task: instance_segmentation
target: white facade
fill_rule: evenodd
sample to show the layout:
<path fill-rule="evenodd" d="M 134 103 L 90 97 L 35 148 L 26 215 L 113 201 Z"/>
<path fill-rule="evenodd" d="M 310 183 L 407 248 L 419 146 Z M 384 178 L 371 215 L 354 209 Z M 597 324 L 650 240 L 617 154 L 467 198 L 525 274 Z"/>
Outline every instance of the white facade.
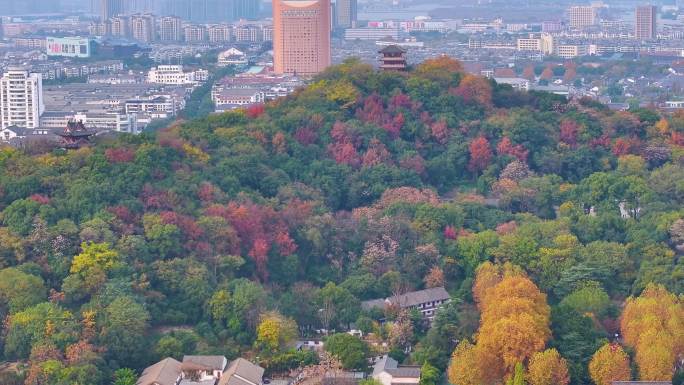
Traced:
<path fill-rule="evenodd" d="M 265 40 L 264 38 L 262 29 L 260 27 L 251 25 L 244 25 L 240 26 L 235 26 L 233 30 L 233 34 L 235 41 L 240 42 L 260 42 Z"/>
<path fill-rule="evenodd" d="M 103 112 L 99 113 L 85 112 L 66 112 L 62 113 L 56 112 L 48 112 L 41 117 L 41 127 L 59 129 L 65 127 L 69 121 L 81 121 L 90 129 L 101 131 L 112 131 L 132 133 L 138 133 L 140 132 L 135 115 L 115 112 Z"/>
<path fill-rule="evenodd" d="M 554 37 L 547 33 L 543 33 L 539 35 L 530 34 L 530 36 L 526 38 L 521 38 L 517 39 L 517 51 L 532 51 L 541 52 L 544 54 L 553 54 L 554 50 Z"/>
<path fill-rule="evenodd" d="M 159 97 L 152 99 L 142 99 L 125 101 L 125 110 L 126 114 L 132 114 L 137 115 L 139 114 L 146 115 L 152 118 L 166 118 L 174 116 L 182 109 L 184 108 L 184 101 L 179 101 L 174 97 Z"/>
<path fill-rule="evenodd" d="M 180 41 L 182 36 L 182 25 L 180 17 L 171 16 L 161 17 L 159 24 L 159 39 L 162 41 Z"/>
<path fill-rule="evenodd" d="M 4 128 L 0 129 L 0 142 L 9 142 L 13 139 L 21 136 L 18 130 L 10 128 Z"/>
<path fill-rule="evenodd" d="M 142 15 L 133 15 L 131 18 L 131 34 L 134 39 L 143 42 L 148 43 L 154 41 L 156 36 L 155 25 L 155 19 L 153 15 L 147 14 Z"/>
<path fill-rule="evenodd" d="M 587 46 L 583 45 L 558 45 L 555 49 L 555 54 L 560 57 L 566 59 L 570 59 L 575 58 L 580 56 L 584 56 L 588 54 L 588 50 Z"/>
<path fill-rule="evenodd" d="M 10 68 L 3 76 L 0 82 L 0 103 L 1 107 L 0 116 L 2 123 L 2 128 L 13 126 L 29 128 L 35 128 L 39 127 L 40 121 L 40 116 L 44 110 L 42 90 L 42 77 L 40 74 L 30 73 L 27 70 Z"/>
<path fill-rule="evenodd" d="M 155 83 L 173 85 L 181 85 L 196 84 L 199 82 L 205 81 L 208 75 L 208 71 L 204 70 L 200 70 L 192 72 L 183 72 L 183 65 L 161 65 L 156 67 L 151 68 L 148 73 L 148 82 Z"/>
<path fill-rule="evenodd" d="M 223 67 L 231 65 L 244 65 L 249 64 L 245 53 L 235 48 L 231 48 L 228 50 L 223 52 L 218 55 L 218 60 L 217 64 L 219 67 Z"/>
<path fill-rule="evenodd" d="M 400 40 L 402 36 L 399 27 L 395 28 L 350 28 L 345 30 L 345 40 L 379 40 L 389 38 L 395 40 Z"/>
<path fill-rule="evenodd" d="M 417 366 L 409 366 L 399 365 L 397 361 L 386 355 L 385 355 L 374 364 L 371 377 L 379 382 L 383 385 L 408 385 L 419 384 L 421 375 L 421 369 Z"/>
<path fill-rule="evenodd" d="M 91 56 L 91 41 L 89 38 L 75 37 L 64 37 L 60 38 L 56 37 L 48 37 L 46 43 L 47 55 L 50 56 L 73 57 L 82 58 L 87 58 Z"/>
<path fill-rule="evenodd" d="M 665 103 L 665 107 L 668 108 L 673 108 L 680 109 L 684 108 L 684 101 L 666 101 Z"/>
<path fill-rule="evenodd" d="M 92 129 L 112 131 L 132 133 L 139 133 L 136 118 L 134 114 L 110 113 L 86 113 L 82 114 L 74 114 L 74 120 L 77 121 L 82 120 L 86 126 Z"/>
<path fill-rule="evenodd" d="M 208 27 L 207 32 L 208 36 L 208 40 L 212 43 L 223 42 L 227 42 L 232 40 L 232 30 L 233 32 L 232 26 L 228 25 L 213 25 Z"/>
<path fill-rule="evenodd" d="M 404 385 L 413 384 L 419 384 L 421 378 L 411 377 L 396 377 L 391 374 L 387 372 L 382 372 L 378 374 L 373 376 L 373 378 L 380 382 L 383 385 L 387 385 L 400 384 Z"/>
<path fill-rule="evenodd" d="M 228 89 L 211 96 L 216 106 L 225 105 L 241 106 L 262 103 L 265 101 L 265 95 L 262 91 L 254 89 Z"/>
<path fill-rule="evenodd" d="M 526 79 L 522 78 L 503 78 L 495 77 L 494 79 L 497 83 L 502 84 L 506 84 L 511 85 L 514 89 L 524 91 L 528 91 L 530 88 L 530 81 Z"/>
<path fill-rule="evenodd" d="M 183 29 L 184 33 L 184 38 L 186 42 L 204 42 L 207 38 L 207 31 L 205 26 L 201 25 L 188 25 Z"/>
<path fill-rule="evenodd" d="M 568 11 L 570 22 L 570 27 L 576 29 L 580 29 L 588 27 L 596 24 L 596 9 L 592 6 L 571 6 Z"/>

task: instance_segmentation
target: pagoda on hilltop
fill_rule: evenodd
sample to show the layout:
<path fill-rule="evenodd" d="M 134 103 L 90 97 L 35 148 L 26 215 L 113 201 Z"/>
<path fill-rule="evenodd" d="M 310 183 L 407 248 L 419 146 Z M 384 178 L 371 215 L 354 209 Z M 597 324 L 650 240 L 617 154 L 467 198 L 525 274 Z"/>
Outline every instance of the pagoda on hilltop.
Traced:
<path fill-rule="evenodd" d="M 405 71 L 407 68 L 407 59 L 406 55 L 407 51 L 401 47 L 397 45 L 388 45 L 379 51 L 380 56 L 380 68 L 385 71 Z"/>
<path fill-rule="evenodd" d="M 90 144 L 90 137 L 96 134 L 95 132 L 87 129 L 82 121 L 69 121 L 63 131 L 56 134 L 61 138 L 60 142 L 60 146 L 65 149 L 77 149 Z"/>

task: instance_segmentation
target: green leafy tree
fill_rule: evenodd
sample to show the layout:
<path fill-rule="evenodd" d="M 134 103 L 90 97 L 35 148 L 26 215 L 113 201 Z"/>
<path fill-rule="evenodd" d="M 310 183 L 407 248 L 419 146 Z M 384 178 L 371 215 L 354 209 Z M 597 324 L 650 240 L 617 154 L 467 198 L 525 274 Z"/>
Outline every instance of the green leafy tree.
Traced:
<path fill-rule="evenodd" d="M 360 308 L 360 302 L 346 289 L 329 282 L 323 288 L 318 291 L 317 302 L 320 310 L 318 315 L 322 325 L 326 329 L 333 327 L 350 323 L 354 321 L 358 315 Z"/>
<path fill-rule="evenodd" d="M 24 260 L 26 256 L 23 240 L 12 232 L 8 227 L 0 227 L 0 267 L 4 267 L 13 265 Z"/>
<path fill-rule="evenodd" d="M 40 208 L 40 204 L 35 201 L 28 199 L 21 199 L 13 202 L 3 210 L 2 220 L 4 225 L 11 229 L 15 233 L 26 236 L 30 233 L 35 216 L 39 213 Z"/>
<path fill-rule="evenodd" d="M 137 378 L 136 372 L 132 369 L 128 368 L 119 368 L 114 373 L 114 380 L 113 385 L 135 385 Z"/>
<path fill-rule="evenodd" d="M 330 336 L 325 339 L 325 350 L 340 360 L 345 369 L 353 369 L 364 370 L 368 367 L 369 349 L 368 345 L 362 340 L 346 333 L 338 333 Z"/>
<path fill-rule="evenodd" d="M 9 316 L 4 345 L 5 356 L 10 359 L 23 359 L 28 358 L 32 348 L 38 344 L 49 343 L 64 349 L 69 343 L 73 343 L 77 338 L 78 326 L 72 313 L 55 304 L 44 302 Z"/>
<path fill-rule="evenodd" d="M 440 371 L 429 363 L 425 362 L 421 368 L 421 374 L 420 378 L 419 385 L 435 385 L 439 384 L 441 376 Z"/>
<path fill-rule="evenodd" d="M 105 309 L 99 340 L 108 347 L 107 355 L 121 364 L 128 366 L 135 366 L 141 358 L 146 347 L 146 340 L 145 336 L 148 326 L 150 316 L 145 308 L 131 297 L 124 296 L 114 299 Z"/>
<path fill-rule="evenodd" d="M 608 295 L 598 282 L 589 281 L 579 288 L 574 291 L 563 299 L 560 305 L 569 306 L 579 313 L 584 314 L 588 313 L 600 317 L 611 307 L 611 302 Z"/>
<path fill-rule="evenodd" d="M 155 353 L 160 360 L 165 358 L 170 357 L 180 360 L 185 353 L 183 350 L 183 344 L 179 340 L 174 337 L 170 335 L 165 335 L 157 341 L 154 350 Z"/>
<path fill-rule="evenodd" d="M 0 269 L 0 315 L 5 315 L 4 307 L 11 314 L 18 312 L 42 302 L 46 299 L 46 289 L 43 280 L 37 276 L 25 273 L 15 268 Z"/>

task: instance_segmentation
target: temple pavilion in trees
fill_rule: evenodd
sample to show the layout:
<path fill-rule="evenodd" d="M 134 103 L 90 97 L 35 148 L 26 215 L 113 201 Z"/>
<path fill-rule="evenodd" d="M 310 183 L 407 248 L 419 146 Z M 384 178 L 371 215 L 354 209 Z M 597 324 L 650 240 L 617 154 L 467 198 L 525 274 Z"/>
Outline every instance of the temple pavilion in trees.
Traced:
<path fill-rule="evenodd" d="M 60 147 L 67 149 L 77 149 L 90 144 L 90 137 L 94 135 L 95 132 L 87 129 L 82 121 L 69 121 L 63 131 L 56 134 L 60 137 Z"/>
<path fill-rule="evenodd" d="M 385 47 L 379 51 L 380 57 L 380 69 L 387 71 L 405 71 L 407 68 L 407 51 L 401 47 L 397 45 L 390 45 Z"/>

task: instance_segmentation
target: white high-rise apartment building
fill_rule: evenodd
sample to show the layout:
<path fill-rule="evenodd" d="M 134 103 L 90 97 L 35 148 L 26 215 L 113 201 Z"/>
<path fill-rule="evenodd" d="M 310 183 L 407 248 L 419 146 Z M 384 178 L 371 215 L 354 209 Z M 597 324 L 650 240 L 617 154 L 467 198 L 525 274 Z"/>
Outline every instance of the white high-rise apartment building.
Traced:
<path fill-rule="evenodd" d="M 225 24 L 219 25 L 213 25 L 209 26 L 207 30 L 208 34 L 208 38 L 211 43 L 223 42 L 227 42 L 232 40 L 232 34 L 233 30 L 232 26 Z"/>
<path fill-rule="evenodd" d="M 596 23 L 596 8 L 592 6 L 573 6 L 568 9 L 568 11 L 570 22 L 570 27 L 574 29 L 580 29 L 595 25 Z"/>
<path fill-rule="evenodd" d="M 1 107 L 0 116 L 3 128 L 14 126 L 26 128 L 35 128 L 39 127 L 40 121 L 40 115 L 44 112 L 44 108 L 42 92 L 42 78 L 41 74 L 31 73 L 24 69 L 10 67 L 3 75 L 0 81 L 0 103 Z"/>
<path fill-rule="evenodd" d="M 124 16 L 117 16 L 112 18 L 110 22 L 111 28 L 111 35 L 121 37 L 127 37 L 129 34 L 130 27 L 128 18 Z"/>
<path fill-rule="evenodd" d="M 142 15 L 139 14 L 131 16 L 131 34 L 133 39 L 137 40 L 141 42 L 149 43 L 156 40 L 155 19 L 153 15 L 149 14 L 144 14 Z"/>
<path fill-rule="evenodd" d="M 180 41 L 182 36 L 182 23 L 180 18 L 175 16 L 165 16 L 160 19 L 159 24 L 159 39 L 164 42 L 175 41 Z"/>

